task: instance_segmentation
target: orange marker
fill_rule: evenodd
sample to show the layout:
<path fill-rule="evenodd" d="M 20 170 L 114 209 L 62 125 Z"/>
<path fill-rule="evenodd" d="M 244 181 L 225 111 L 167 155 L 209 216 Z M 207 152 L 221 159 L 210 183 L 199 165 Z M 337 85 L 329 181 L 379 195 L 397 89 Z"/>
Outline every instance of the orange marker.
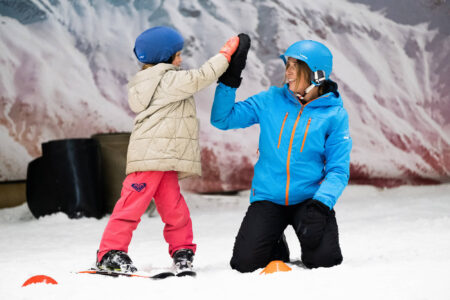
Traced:
<path fill-rule="evenodd" d="M 274 260 L 276 261 L 272 261 L 261 271 L 260 275 L 263 274 L 269 274 L 277 272 L 284 272 L 291 271 L 292 269 L 282 261 L 278 260 Z"/>
<path fill-rule="evenodd" d="M 48 276 L 44 275 L 38 275 L 34 276 L 25 281 L 22 287 L 24 287 L 31 284 L 38 283 L 54 284 L 58 284 L 54 279 Z"/>

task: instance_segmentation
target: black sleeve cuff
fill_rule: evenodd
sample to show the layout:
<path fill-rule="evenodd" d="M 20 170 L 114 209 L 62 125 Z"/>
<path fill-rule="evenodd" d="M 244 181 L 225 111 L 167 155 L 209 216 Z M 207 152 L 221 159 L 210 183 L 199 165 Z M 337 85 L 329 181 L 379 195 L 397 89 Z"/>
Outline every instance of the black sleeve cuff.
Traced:
<path fill-rule="evenodd" d="M 230 87 L 237 88 L 240 86 L 242 79 L 243 78 L 232 76 L 231 76 L 226 72 L 220 77 L 219 77 L 218 81 Z"/>

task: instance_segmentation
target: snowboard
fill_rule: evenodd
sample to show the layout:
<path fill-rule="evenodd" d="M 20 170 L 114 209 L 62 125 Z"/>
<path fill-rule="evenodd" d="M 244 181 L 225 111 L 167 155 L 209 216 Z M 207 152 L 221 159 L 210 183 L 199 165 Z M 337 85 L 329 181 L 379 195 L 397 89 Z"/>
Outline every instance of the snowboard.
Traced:
<path fill-rule="evenodd" d="M 106 276 L 115 277 L 133 277 L 150 279 L 155 280 L 159 280 L 168 278 L 173 277 L 181 277 L 188 276 L 195 277 L 196 273 L 192 271 L 187 271 L 176 274 L 172 272 L 166 271 L 152 275 L 146 275 L 133 273 L 119 272 L 117 271 L 101 270 L 93 268 L 92 269 L 80 271 L 76 273 L 81 274 L 90 274 Z"/>

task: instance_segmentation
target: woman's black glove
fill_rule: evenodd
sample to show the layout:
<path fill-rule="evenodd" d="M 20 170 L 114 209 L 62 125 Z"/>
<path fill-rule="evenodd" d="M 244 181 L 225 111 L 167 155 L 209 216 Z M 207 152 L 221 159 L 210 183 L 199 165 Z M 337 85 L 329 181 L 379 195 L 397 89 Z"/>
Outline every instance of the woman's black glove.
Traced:
<path fill-rule="evenodd" d="M 219 77 L 218 81 L 230 87 L 237 88 L 240 86 L 242 80 L 241 75 L 242 72 L 245 67 L 246 63 L 247 56 L 250 46 L 251 42 L 250 38 L 247 34 L 241 33 L 238 35 L 239 39 L 239 45 L 235 53 L 231 56 L 231 60 L 228 68 L 224 74 L 220 77 Z"/>
<path fill-rule="evenodd" d="M 331 212 L 330 208 L 321 202 L 317 200 L 311 199 L 305 203 L 306 206 L 304 216 L 299 232 L 302 240 L 308 248 L 312 248 L 313 249 L 319 246 L 324 234 L 326 225 L 327 225 L 329 216 L 330 216 Z"/>

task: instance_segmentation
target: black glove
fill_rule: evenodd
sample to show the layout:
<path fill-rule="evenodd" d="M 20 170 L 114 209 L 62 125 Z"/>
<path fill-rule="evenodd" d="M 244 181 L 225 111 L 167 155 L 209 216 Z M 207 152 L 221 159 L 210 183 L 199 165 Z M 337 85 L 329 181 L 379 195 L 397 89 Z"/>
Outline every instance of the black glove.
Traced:
<path fill-rule="evenodd" d="M 245 67 L 246 63 L 247 56 L 251 43 L 250 37 L 247 34 L 241 33 L 238 35 L 239 39 L 239 43 L 238 47 L 235 52 L 231 57 L 231 60 L 228 68 L 224 74 L 220 77 L 219 77 L 218 81 L 230 87 L 237 88 L 240 86 L 242 80 L 241 75 L 242 72 Z"/>
<path fill-rule="evenodd" d="M 306 207 L 300 227 L 298 233 L 300 235 L 301 239 L 307 247 L 313 249 L 319 246 L 325 231 L 325 228 L 328 222 L 328 219 L 331 213 L 330 208 L 321 202 L 317 200 L 312 199 L 305 203 Z"/>

